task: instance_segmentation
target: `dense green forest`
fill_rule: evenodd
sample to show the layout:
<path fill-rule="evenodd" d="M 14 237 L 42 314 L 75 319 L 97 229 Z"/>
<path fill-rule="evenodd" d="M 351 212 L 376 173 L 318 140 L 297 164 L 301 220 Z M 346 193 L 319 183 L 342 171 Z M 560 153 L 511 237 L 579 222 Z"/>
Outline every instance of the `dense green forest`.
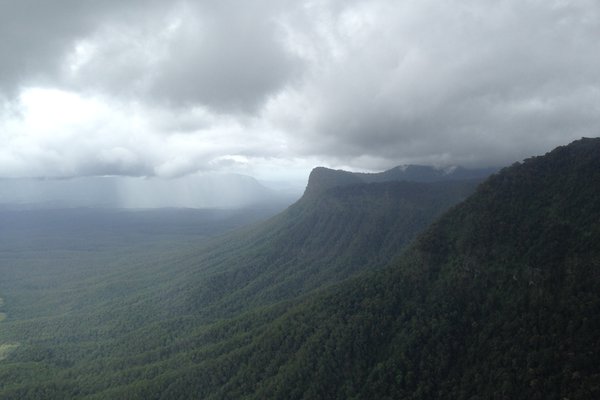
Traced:
<path fill-rule="evenodd" d="M 116 259 L 93 256 L 88 260 L 63 254 L 65 263 L 83 260 L 91 264 L 72 266 L 54 279 L 46 273 L 43 256 L 36 274 L 24 273 L 24 265 L 31 265 L 31 254 L 2 254 L 13 262 L 20 256 L 25 264 L 1 271 L 21 271 L 3 280 L 0 290 L 6 319 L 0 323 L 0 342 L 4 345 L 0 367 L 0 397 L 4 399 L 73 398 L 100 399 L 503 399 L 598 399 L 600 393 L 600 139 L 584 139 L 499 171 L 474 190 L 474 181 L 358 183 L 350 175 L 330 170 L 314 171 L 305 196 L 288 210 L 266 222 L 182 250 L 170 245 L 126 253 Z"/>
<path fill-rule="evenodd" d="M 215 385 L 216 398 L 256 398 L 307 399 L 313 398 L 498 399 L 595 399 L 600 396 L 600 215 L 600 139 L 587 139 L 559 148 L 543 157 L 536 157 L 502 171 L 485 182 L 469 199 L 446 214 L 422 235 L 400 259 L 384 270 L 352 281 L 290 310 L 260 335 L 232 365 L 241 365 L 228 375 L 221 386 Z"/>
<path fill-rule="evenodd" d="M 0 263 L 2 278 L 0 289 L 8 317 L 0 326 L 0 341 L 5 359 L 0 364 L 0 394 L 2 398 L 188 398 L 201 393 L 217 396 L 221 381 L 230 373 L 222 363 L 235 362 L 260 335 L 270 331 L 270 325 L 289 310 L 327 288 L 359 274 L 380 269 L 394 259 L 411 240 L 443 212 L 473 192 L 479 180 L 429 182 L 345 182 L 331 178 L 326 187 L 319 184 L 324 171 L 316 170 L 311 176 L 305 197 L 273 219 L 211 240 L 203 237 L 223 230 L 204 217 L 204 228 L 194 228 L 194 223 L 180 219 L 181 229 L 153 224 L 151 216 L 137 215 L 126 223 L 126 236 L 110 222 L 110 210 L 90 217 L 85 210 L 63 211 L 22 219 L 15 227 L 14 214 L 3 215 L 14 227 L 5 224 Z M 58 233 L 40 230 L 39 218 L 59 227 Z M 60 213 L 84 213 L 74 222 L 64 223 Z M 82 220 L 93 219 L 94 233 L 88 233 Z M 220 217 L 226 228 L 233 220 Z M 10 235 L 16 229 L 20 235 Z"/>
<path fill-rule="evenodd" d="M 600 272 L 600 140 L 583 140 L 503 170 L 483 184 L 474 195 L 436 221 L 398 261 L 383 270 L 364 275 L 308 299 L 292 307 L 266 325 L 253 323 L 269 312 L 247 316 L 209 333 L 221 346 L 218 357 L 197 347 L 193 352 L 196 362 L 184 374 L 164 383 L 154 382 L 141 397 L 159 393 L 155 398 L 182 398 L 191 393 L 201 398 L 358 399 L 402 398 L 407 399 L 597 399 L 600 392 L 600 336 Z M 239 334 L 234 340 L 231 329 Z"/>

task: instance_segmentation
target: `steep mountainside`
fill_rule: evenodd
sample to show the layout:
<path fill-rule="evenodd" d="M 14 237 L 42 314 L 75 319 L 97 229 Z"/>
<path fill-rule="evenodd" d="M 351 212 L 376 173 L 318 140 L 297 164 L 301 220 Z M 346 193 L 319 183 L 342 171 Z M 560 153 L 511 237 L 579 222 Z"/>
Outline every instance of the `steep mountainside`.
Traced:
<path fill-rule="evenodd" d="M 266 399 L 597 399 L 600 395 L 600 245 L 600 139 L 585 139 L 500 171 L 478 187 L 474 194 L 439 218 L 398 258 L 403 241 L 401 232 L 441 207 L 439 194 L 463 196 L 466 183 L 343 183 L 323 186 L 268 223 L 217 241 L 209 248 L 135 269 L 112 274 L 112 285 L 95 292 L 97 281 L 88 280 L 87 301 L 79 310 L 65 310 L 57 316 L 4 321 L 0 339 L 9 344 L 12 336 L 22 334 L 21 346 L 0 363 L 0 396 L 5 399 L 62 398 L 109 399 Z M 10 317 L 11 296 L 3 296 Z M 414 214 L 424 214 L 408 224 Z M 353 277 L 334 285 L 341 277 Z"/>
<path fill-rule="evenodd" d="M 395 182 L 349 185 L 331 185 L 317 196 L 310 195 L 311 180 L 306 196 L 283 213 L 264 223 L 224 237 L 193 250 L 159 252 L 160 248 L 129 254 L 122 246 L 113 256 L 105 251 L 93 259 L 69 249 L 48 250 L 43 254 L 5 252 L 1 267 L 6 280 L 0 284 L 9 317 L 0 325 L 0 343 L 20 343 L 0 365 L 0 398 L 187 398 L 200 395 L 196 385 L 213 380 L 196 373 L 199 363 L 211 373 L 225 370 L 212 368 L 245 348 L 250 338 L 270 327 L 269 323 L 311 294 L 362 272 L 380 269 L 392 260 L 421 231 L 444 211 L 473 193 L 477 181 L 424 183 Z M 33 268 L 33 273 L 25 273 L 24 268 Z"/>
<path fill-rule="evenodd" d="M 195 309 L 201 305 L 204 313 L 216 307 L 221 317 L 225 309 L 237 309 L 252 304 L 257 305 L 290 298 L 320 287 L 340 281 L 358 272 L 383 267 L 440 214 L 472 193 L 478 181 L 429 183 L 393 182 L 334 187 L 316 197 L 306 196 L 287 210 L 250 233 L 244 232 L 235 238 L 228 237 L 211 251 L 199 256 L 198 264 L 202 271 L 201 279 L 191 278 Z"/>
<path fill-rule="evenodd" d="M 585 139 L 501 171 L 479 187 L 475 194 L 440 218 L 398 260 L 378 272 L 368 273 L 308 297 L 301 304 L 257 309 L 207 327 L 178 345 L 185 350 L 169 361 L 147 354 L 154 363 L 124 368 L 125 359 L 115 366 L 123 378 L 90 398 L 174 399 L 194 397 L 212 399 L 597 399 L 600 394 L 600 338 L 600 202 L 600 139 Z"/>
<path fill-rule="evenodd" d="M 420 237 L 402 259 L 381 272 L 355 280 L 289 311 L 254 338 L 253 344 L 238 355 L 221 386 L 214 386 L 207 390 L 214 398 L 331 399 L 376 399 L 391 398 L 416 399 L 597 399 L 600 394 L 600 139 L 584 139 L 504 170 L 489 179 L 469 199 L 446 214 Z"/>

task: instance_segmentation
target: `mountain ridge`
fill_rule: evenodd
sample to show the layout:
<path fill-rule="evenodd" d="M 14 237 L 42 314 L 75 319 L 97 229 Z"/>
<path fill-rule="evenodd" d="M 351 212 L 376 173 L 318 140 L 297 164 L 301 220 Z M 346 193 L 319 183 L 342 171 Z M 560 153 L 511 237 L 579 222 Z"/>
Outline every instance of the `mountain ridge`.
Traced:
<path fill-rule="evenodd" d="M 289 311 L 278 322 L 278 328 L 262 335 L 256 345 L 256 352 L 267 351 L 271 343 L 285 343 L 276 350 L 261 356 L 263 368 L 273 374 L 258 378 L 259 389 L 247 389 L 249 376 L 234 374 L 226 389 L 216 389 L 219 399 L 236 392 L 246 398 L 303 399 L 317 398 L 340 399 L 353 398 L 360 399 L 400 398 L 407 399 L 595 399 L 600 393 L 600 369 L 597 362 L 600 346 L 596 332 L 600 325 L 600 247 L 600 139 L 584 139 L 504 169 L 484 182 L 472 196 L 446 213 L 420 236 L 401 258 L 382 270 L 346 283 Z M 254 351 L 249 351 L 247 362 L 255 366 Z M 286 342 L 283 334 L 300 338 L 295 342 Z"/>
<path fill-rule="evenodd" d="M 475 188 L 477 181 L 432 182 L 385 182 L 332 187 L 315 196 L 306 195 L 283 212 L 267 221 L 211 240 L 177 254 L 172 250 L 156 255 L 154 249 L 131 255 L 131 261 L 104 262 L 98 272 L 81 272 L 90 262 L 87 258 L 70 260 L 60 248 L 53 266 L 51 250 L 45 253 L 36 274 L 8 271 L 2 276 L 19 278 L 13 283 L 18 289 L 3 292 L 3 297 L 10 298 L 10 320 L 4 322 L 0 337 L 5 342 L 18 341 L 22 344 L 0 367 L 0 397 L 8 399 L 67 398 L 186 398 L 202 394 L 181 381 L 191 372 L 196 383 L 203 379 L 196 369 L 197 360 L 219 363 L 228 351 L 243 352 L 248 340 L 295 304 L 360 273 L 380 269 L 401 252 L 417 234 L 449 207 L 467 197 Z M 29 368 L 38 370 L 35 381 L 20 372 Z M 57 278 L 43 274 L 51 267 L 62 272 Z M 120 258 L 127 254 L 125 245 L 116 255 Z M 153 382 L 142 388 L 137 381 Z M 172 388 L 155 388 L 163 382 Z M 44 302 L 30 301 L 44 295 Z M 102 253 L 101 261 L 112 256 Z M 7 286 L 0 280 L 0 289 Z"/>
<path fill-rule="evenodd" d="M 407 222 L 405 211 L 414 212 L 416 206 L 436 204 L 435 190 L 462 195 L 460 185 L 477 184 L 469 181 L 427 183 L 403 182 L 366 183 L 335 186 L 307 195 L 283 213 L 262 225 L 231 236 L 227 246 L 217 240 L 218 252 L 190 253 L 177 259 L 167 268 L 153 267 L 159 281 L 124 271 L 142 281 L 144 291 L 119 281 L 99 288 L 106 309 L 86 308 L 83 323 L 64 315 L 40 321 L 4 321 L 6 331 L 51 332 L 51 336 L 25 343 L 0 365 L 0 393 L 7 399 L 37 398 L 50 392 L 55 398 L 89 398 L 174 399 L 196 397 L 211 399 L 465 399 L 597 399 L 600 393 L 600 343 L 597 333 L 600 328 L 600 139 L 585 139 L 505 168 L 477 186 L 475 192 L 440 216 L 405 247 L 390 215 L 400 224 Z M 42 372 L 33 384 L 22 370 L 33 365 Z M 102 344 L 96 349 L 91 342 L 76 342 L 72 338 L 93 338 Z M 346 279 L 332 280 L 321 274 L 323 268 Z M 211 306 L 214 319 L 203 318 Z M 261 242 L 251 239 L 258 229 Z M 68 340 L 59 335 L 67 326 Z M 375 244 L 388 241 L 391 248 Z"/>
<path fill-rule="evenodd" d="M 343 170 L 337 170 L 324 167 L 317 167 L 312 170 L 309 176 L 308 183 L 305 192 L 306 195 L 313 195 L 333 187 L 355 185 L 367 183 L 378 183 L 400 181 L 428 183 L 447 181 L 483 179 L 497 171 L 497 168 L 468 169 L 460 166 L 454 166 L 443 168 L 437 168 L 432 166 L 416 165 L 401 165 L 388 170 L 376 173 L 351 172 Z"/>

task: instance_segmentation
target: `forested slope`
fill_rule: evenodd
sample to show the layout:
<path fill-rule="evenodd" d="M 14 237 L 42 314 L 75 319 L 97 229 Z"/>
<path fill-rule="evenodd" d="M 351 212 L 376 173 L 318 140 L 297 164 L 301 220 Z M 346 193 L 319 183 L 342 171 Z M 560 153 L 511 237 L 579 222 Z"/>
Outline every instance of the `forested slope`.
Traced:
<path fill-rule="evenodd" d="M 165 245 L 154 248 L 121 246 L 112 254 L 108 247 L 96 255 L 91 241 L 88 254 L 83 253 L 85 236 L 77 235 L 79 250 L 49 248 L 43 252 L 3 253 L 2 266 L 6 278 L 2 285 L 9 317 L 0 325 L 0 342 L 20 344 L 0 366 L 0 397 L 8 399 L 67 398 L 188 398 L 198 394 L 212 395 L 240 356 L 251 350 L 255 339 L 270 329 L 270 324 L 305 296 L 365 271 L 377 270 L 389 263 L 412 239 L 446 209 L 467 197 L 477 185 L 477 180 L 433 183 L 404 182 L 360 183 L 331 181 L 317 192 L 310 190 L 320 177 L 318 169 L 312 176 L 305 196 L 286 211 L 266 222 L 200 245 L 196 250 L 187 245 L 180 251 Z M 68 243 L 67 236 L 57 243 Z"/>
<path fill-rule="evenodd" d="M 599 139 L 585 139 L 506 169 L 491 177 L 469 199 L 446 214 L 420 237 L 399 262 L 378 273 L 355 280 L 289 311 L 253 341 L 253 346 L 237 361 L 242 367 L 235 369 L 220 386 L 213 387 L 214 398 L 331 399 L 595 399 L 600 396 L 600 146 Z"/>
<path fill-rule="evenodd" d="M 242 232 L 236 238 L 229 237 L 219 243 L 205 258 L 202 254 L 197 261 L 203 273 L 194 275 L 200 280 L 191 277 L 194 305 L 209 310 L 214 303 L 220 317 L 227 310 L 250 304 L 260 305 L 291 298 L 316 288 L 340 281 L 358 272 L 382 267 L 399 254 L 403 247 L 445 210 L 467 197 L 476 188 L 477 180 L 454 182 L 421 183 L 413 182 L 395 182 L 334 186 L 316 195 L 307 195 L 284 212 L 251 232 Z"/>
<path fill-rule="evenodd" d="M 366 274 L 306 299 L 303 303 L 282 310 L 260 309 L 206 329 L 198 344 L 190 345 L 185 364 L 171 374 L 159 375 L 142 383 L 108 389 L 94 398 L 113 397 L 171 399 L 194 397 L 212 399 L 597 399 L 600 393 L 600 312 L 600 139 L 586 139 L 512 166 L 491 177 L 468 199 L 441 217 L 396 261 L 383 270 Z"/>
<path fill-rule="evenodd" d="M 422 219 L 411 220 L 401 210 L 410 209 L 412 215 L 426 204 L 442 206 L 434 192 L 462 194 L 461 185 L 401 183 L 367 184 L 332 180 L 265 225 L 235 235 L 236 240 L 215 243 L 201 256 L 193 252 L 172 262 L 170 275 L 158 264 L 154 268 L 162 282 L 145 281 L 144 290 L 88 306 L 95 338 L 81 337 L 77 319 L 55 316 L 54 332 L 70 337 L 41 336 L 31 328 L 41 321 L 4 321 L 10 334 L 27 331 L 29 338 L 0 365 L 0 393 L 3 398 L 175 399 L 597 399 L 600 394 L 600 230 L 600 139 L 584 139 L 502 170 L 480 185 L 474 194 L 443 215 L 398 257 L 403 241 L 400 231 Z M 104 310 L 118 311 L 121 302 L 123 309 L 111 318 Z M 403 215 L 390 223 L 389 215 Z"/>
<path fill-rule="evenodd" d="M 586 139 L 505 169 L 482 184 L 474 195 L 442 216 L 398 259 L 382 270 L 368 273 L 308 297 L 301 304 L 252 309 L 235 317 L 205 327 L 173 346 L 181 350 L 169 358 L 147 352 L 143 360 L 99 381 L 87 398 L 172 399 L 193 398 L 224 399 L 597 399 L 600 387 L 599 341 L 600 317 L 600 189 L 600 140 Z M 72 394 L 77 382 L 67 380 L 61 390 Z M 173 347 L 163 346 L 161 352 L 173 351 Z M 86 385 L 94 381 L 84 376 Z"/>

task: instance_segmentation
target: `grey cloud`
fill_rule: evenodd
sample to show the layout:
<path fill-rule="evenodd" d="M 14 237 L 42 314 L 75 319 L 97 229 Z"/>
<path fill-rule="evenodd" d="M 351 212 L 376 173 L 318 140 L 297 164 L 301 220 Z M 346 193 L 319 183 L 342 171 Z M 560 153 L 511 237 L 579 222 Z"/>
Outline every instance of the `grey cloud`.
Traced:
<path fill-rule="evenodd" d="M 47 1 L 25 0 L 18 1 L 2 0 L 0 4 L 0 54 L 2 58 L 0 65 L 0 90 L 12 95 L 21 85 L 38 84 L 55 84 L 65 57 L 78 40 L 87 36 L 111 19 L 129 15 L 139 6 L 153 7 L 159 0 L 122 2 L 118 1 L 103 1 L 91 2 L 75 0 L 65 0 Z"/>
<path fill-rule="evenodd" d="M 207 170 L 272 170 L 294 162 L 303 170 L 311 163 L 360 168 L 381 169 L 405 162 L 466 165 L 505 164 L 584 136 L 597 136 L 600 117 L 600 5 L 597 1 L 483 0 L 393 0 L 253 1 L 160 1 L 0 0 L 0 98 L 8 99 L 0 109 L 0 167 L 2 176 L 45 176 L 118 175 L 174 177 Z M 66 122 L 61 126 L 51 114 L 30 115 L 21 98 L 24 88 L 60 89 L 76 95 L 83 111 L 91 107 L 90 118 L 70 120 L 68 109 L 55 109 Z"/>
<path fill-rule="evenodd" d="M 0 66 L 0 89 L 10 94 L 17 90 L 20 84 L 42 75 L 47 75 L 58 69 L 60 60 L 57 56 L 63 53 L 69 44 L 69 38 L 85 33 L 85 23 L 79 19 L 66 19 L 51 2 L 24 1 L 16 2 L 4 1 L 0 2 L 0 52 L 2 59 Z M 77 9 L 77 0 L 64 5 Z"/>
<path fill-rule="evenodd" d="M 256 111 L 269 96 L 282 88 L 300 72 L 299 60 L 289 53 L 280 39 L 276 18 L 281 9 L 277 2 L 261 1 L 250 3 L 244 2 L 222 1 L 218 2 L 178 2 L 166 13 L 161 11 L 151 18 L 133 25 L 127 21 L 99 30 L 89 38 L 90 56 L 72 75 L 67 74 L 67 82 L 75 86 L 94 87 L 108 92 L 135 97 L 164 106 L 186 107 L 201 105 L 218 112 L 232 113 Z"/>
<path fill-rule="evenodd" d="M 397 3 L 380 1 L 362 4 L 360 18 L 367 16 L 363 34 L 359 23 L 355 32 L 339 33 L 347 15 L 338 13 L 329 34 L 341 56 L 330 58 L 330 49 L 312 49 L 323 56 L 313 63 L 313 73 L 304 86 L 295 90 L 299 104 L 312 104 L 312 109 L 296 114 L 283 104 L 284 113 L 295 116 L 287 119 L 284 129 L 300 127 L 303 134 L 299 144 L 306 154 L 317 154 L 350 164 L 366 156 L 389 159 L 391 163 L 406 160 L 442 163 L 501 164 L 542 151 L 582 136 L 596 136 L 600 113 L 596 105 L 600 103 L 600 53 L 597 39 L 600 32 L 600 5 L 594 2 L 560 3 L 530 1 L 478 2 L 441 2 L 430 1 Z"/>
<path fill-rule="evenodd" d="M 183 20 L 166 58 L 162 61 L 156 77 L 150 86 L 150 94 L 176 103 L 191 104 L 204 104 L 217 110 L 232 111 L 256 111 L 269 95 L 278 91 L 299 73 L 298 59 L 291 56 L 284 47 L 274 18 L 275 10 L 264 10 L 261 6 L 264 2 L 243 3 L 221 2 L 218 6 L 208 7 L 198 6 L 191 11 L 196 13 L 196 18 Z"/>
<path fill-rule="evenodd" d="M 272 1 L 243 2 L 223 1 L 179 1 L 175 2 L 145 1 L 123 2 L 114 1 L 90 2 L 67 0 L 44 2 L 27 0 L 19 2 L 3 2 L 0 6 L 0 52 L 4 61 L 1 67 L 0 89 L 13 94 L 23 85 L 60 85 L 76 90 L 93 90 L 116 96 L 128 96 L 133 99 L 180 106 L 202 105 L 221 112 L 255 111 L 270 94 L 280 89 L 299 71 L 299 60 L 287 52 L 279 38 L 277 18 L 283 3 Z"/>

